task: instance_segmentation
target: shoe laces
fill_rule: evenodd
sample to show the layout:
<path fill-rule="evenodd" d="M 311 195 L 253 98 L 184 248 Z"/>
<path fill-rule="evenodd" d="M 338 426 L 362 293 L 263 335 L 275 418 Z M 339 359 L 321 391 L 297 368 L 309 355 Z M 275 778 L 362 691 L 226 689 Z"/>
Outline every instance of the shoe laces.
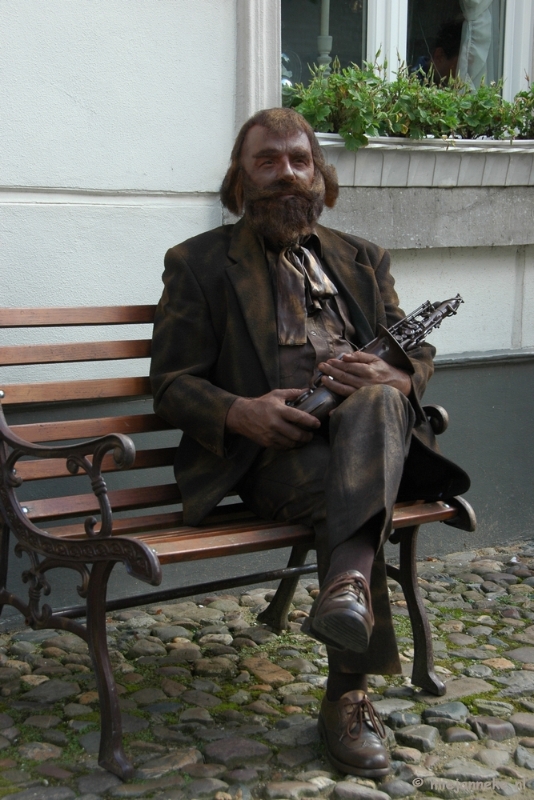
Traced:
<path fill-rule="evenodd" d="M 358 596 L 358 601 L 366 605 L 374 625 L 373 607 L 369 585 L 362 574 L 356 570 L 352 570 L 338 574 L 326 588 L 327 594 L 333 594 L 339 591 L 345 587 L 352 589 Z"/>
<path fill-rule="evenodd" d="M 369 585 L 363 575 L 357 571 L 353 570 L 338 575 L 325 587 L 326 593 L 329 595 L 338 591 L 346 586 L 352 588 L 358 595 L 358 601 L 366 606 L 371 617 L 372 623 L 374 625 L 374 617 L 372 607 L 372 603 Z"/>
<path fill-rule="evenodd" d="M 381 739 L 385 739 L 387 734 L 383 723 L 366 694 L 364 694 L 361 700 L 353 703 L 348 715 L 346 729 L 345 733 L 340 737 L 340 741 L 344 734 L 356 741 L 360 736 L 366 723 Z M 356 729 L 354 734 L 353 729 Z"/>
<path fill-rule="evenodd" d="M 360 602 L 364 602 L 370 610 L 371 606 L 370 590 L 367 583 L 364 579 L 360 579 L 356 577 L 354 577 L 347 580 L 347 585 L 349 585 L 359 593 Z"/>

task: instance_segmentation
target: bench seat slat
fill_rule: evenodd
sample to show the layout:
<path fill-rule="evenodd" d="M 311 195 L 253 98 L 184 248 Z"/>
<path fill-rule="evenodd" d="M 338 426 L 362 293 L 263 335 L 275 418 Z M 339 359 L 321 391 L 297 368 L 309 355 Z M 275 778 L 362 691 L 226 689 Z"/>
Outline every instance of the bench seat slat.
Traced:
<path fill-rule="evenodd" d="M 21 424 L 11 426 L 12 431 L 18 436 L 30 442 L 38 443 L 66 441 L 75 439 L 92 438 L 114 433 L 132 434 L 158 431 L 172 429 L 170 425 L 161 418 L 154 414 L 136 414 L 130 415 L 82 419 Z"/>
<path fill-rule="evenodd" d="M 7 405 L 24 404 L 77 400 L 146 396 L 151 392 L 149 377 L 136 377 L 134 378 L 116 378 L 28 384 L 6 384 L 1 387 L 5 393 L 3 404 Z"/>
<path fill-rule="evenodd" d="M 87 307 L 71 308 L 67 307 L 49 308 L 0 308 L 0 327 L 40 327 L 63 326 L 106 325 L 142 323 L 152 323 L 156 305 L 140 305 L 138 306 Z"/>
<path fill-rule="evenodd" d="M 182 527 L 180 515 L 160 515 L 160 524 L 172 526 L 161 529 L 130 531 L 131 537 L 142 541 L 154 551 L 162 564 L 216 557 L 291 546 L 306 543 L 313 547 L 314 535 L 311 529 L 300 524 L 269 523 L 254 517 L 248 518 L 249 512 L 244 511 L 244 519 L 238 521 L 231 506 L 229 512 L 232 517 L 231 521 L 218 521 L 196 527 Z M 417 503 L 395 509 L 393 523 L 395 529 L 423 523 L 455 518 L 458 510 L 447 504 L 439 501 L 431 503 Z M 58 528 L 53 532 L 63 538 L 74 539 L 82 538 L 79 526 L 78 533 L 61 533 L 66 529 Z M 130 520 L 119 520 L 115 533 L 124 535 Z M 142 518 L 137 521 L 141 529 L 146 526 L 149 518 Z"/>
<path fill-rule="evenodd" d="M 33 461 L 19 461 L 17 465 L 17 473 L 25 481 L 30 481 L 48 478 L 67 477 L 71 475 L 66 466 L 65 459 L 38 459 Z M 173 465 L 177 447 L 161 448 L 137 452 L 134 465 L 128 471 L 139 469 L 167 466 Z M 102 472 L 117 471 L 117 466 L 111 454 L 109 454 L 103 459 Z M 80 471 L 79 476 L 85 475 Z"/>
<path fill-rule="evenodd" d="M 452 519 L 457 516 L 458 512 L 455 507 L 442 501 L 437 501 L 433 502 L 421 502 L 412 504 L 408 506 L 394 507 L 393 524 L 393 528 L 396 529 L 445 520 Z"/>
<path fill-rule="evenodd" d="M 161 540 L 168 541 L 171 537 L 181 542 L 186 538 L 201 537 L 216 530 L 237 530 L 244 526 L 249 528 L 253 525 L 255 530 L 277 525 L 260 520 L 241 503 L 235 503 L 217 507 L 204 524 L 195 528 L 183 527 L 183 517 L 180 511 L 114 520 L 114 535 L 131 535 L 141 539 L 150 546 L 154 546 Z M 457 514 L 456 508 L 442 501 L 428 502 L 419 501 L 411 504 L 404 503 L 394 506 L 393 529 L 397 529 L 430 522 L 436 522 L 454 518 Z M 73 524 L 50 529 L 49 532 L 61 538 L 83 539 L 86 535 L 82 524 Z"/>
<path fill-rule="evenodd" d="M 30 348 L 24 345 L 0 347 L 0 365 L 5 366 L 51 363 L 84 362 L 141 358 L 151 357 L 151 341 L 146 339 L 138 340 L 83 342 L 72 344 L 50 344 L 34 345 Z"/>
<path fill-rule="evenodd" d="M 147 543 L 157 555 L 161 564 L 174 563 L 248 553 L 293 546 L 306 543 L 313 547 L 314 539 L 313 530 L 305 526 L 282 524 L 267 528 L 263 521 L 258 529 L 250 528 L 241 531 L 234 526 L 229 525 L 227 530 L 211 535 L 188 538 L 182 536 L 178 539 L 172 538 L 148 541 Z"/>
<path fill-rule="evenodd" d="M 232 521 L 208 527 L 203 525 L 196 528 L 183 527 L 178 529 L 147 532 L 138 534 L 133 537 L 140 539 L 159 553 L 161 549 L 166 552 L 170 552 L 169 548 L 172 544 L 173 538 L 179 544 L 177 550 L 181 550 L 186 541 L 196 539 L 203 539 L 207 536 L 222 535 L 228 536 L 235 531 L 239 532 L 243 530 L 261 531 L 261 537 L 265 530 L 283 527 L 288 536 L 292 529 L 300 541 L 301 529 L 312 530 L 300 524 L 295 524 L 267 522 L 258 518 L 241 522 Z M 454 518 L 457 514 L 456 509 L 443 503 L 419 504 L 413 507 L 410 514 L 394 515 L 393 527 L 396 529 L 434 521 L 441 521 Z M 286 546 L 298 543 L 290 541 Z"/>

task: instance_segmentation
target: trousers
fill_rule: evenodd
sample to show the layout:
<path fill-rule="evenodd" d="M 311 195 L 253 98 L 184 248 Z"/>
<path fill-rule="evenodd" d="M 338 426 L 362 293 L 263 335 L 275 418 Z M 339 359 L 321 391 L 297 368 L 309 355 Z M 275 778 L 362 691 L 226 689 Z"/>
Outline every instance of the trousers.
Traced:
<path fill-rule="evenodd" d="M 335 547 L 355 536 L 364 525 L 377 534 L 378 547 L 371 578 L 371 592 L 375 624 L 367 653 L 359 654 L 327 648 L 330 670 L 344 673 L 397 674 L 401 672 L 388 597 L 383 547 L 391 531 L 391 520 L 415 421 L 415 414 L 408 398 L 396 389 L 385 385 L 371 385 L 357 390 L 338 406 L 330 418 L 327 430 L 315 435 L 308 444 L 289 450 L 265 448 L 236 488 L 244 503 L 261 517 L 276 521 L 297 522 L 313 527 L 318 558 L 320 585 L 327 572 L 331 553 Z"/>

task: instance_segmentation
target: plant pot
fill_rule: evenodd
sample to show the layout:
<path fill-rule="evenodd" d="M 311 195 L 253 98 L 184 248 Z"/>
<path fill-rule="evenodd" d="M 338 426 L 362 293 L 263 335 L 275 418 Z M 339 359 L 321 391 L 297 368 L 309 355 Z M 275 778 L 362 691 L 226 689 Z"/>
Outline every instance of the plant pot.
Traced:
<path fill-rule="evenodd" d="M 371 137 L 367 146 L 355 151 L 348 151 L 340 134 L 318 133 L 317 137 L 328 161 L 336 167 L 340 186 L 379 187 L 431 187 L 435 188 L 529 186 L 534 185 L 534 140 L 512 140 L 410 139 L 391 137 Z"/>

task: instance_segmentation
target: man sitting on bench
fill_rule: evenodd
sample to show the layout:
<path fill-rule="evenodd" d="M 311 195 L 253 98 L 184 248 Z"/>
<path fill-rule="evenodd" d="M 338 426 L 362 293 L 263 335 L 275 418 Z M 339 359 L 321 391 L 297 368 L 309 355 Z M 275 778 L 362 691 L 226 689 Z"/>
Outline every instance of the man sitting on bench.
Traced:
<path fill-rule="evenodd" d="M 387 774 L 390 762 L 380 734 L 384 731 L 366 695 L 366 674 L 396 674 L 400 669 L 388 600 L 382 546 L 389 536 L 392 508 L 398 498 L 444 499 L 468 490 L 469 478 L 460 468 L 438 455 L 419 400 L 432 373 L 433 347 L 424 344 L 410 353 L 405 369 L 394 368 L 378 357 L 356 351 L 377 335 L 378 324 L 388 327 L 402 318 L 386 251 L 373 243 L 316 224 L 324 206 L 333 207 L 339 191 L 334 168 L 326 164 L 313 130 L 299 114 L 286 108 L 258 112 L 239 131 L 221 191 L 223 205 L 243 219 L 193 238 L 169 250 L 165 258 L 164 291 L 155 318 L 151 372 L 157 413 L 184 433 L 175 461 L 175 473 L 183 498 L 185 524 L 197 525 L 233 487 L 260 518 L 307 524 L 315 529 L 321 590 L 302 629 L 328 647 L 329 679 L 318 722 L 331 762 L 342 772 L 373 778 Z M 323 382 L 344 399 L 324 424 L 308 413 L 287 405 L 307 388 L 320 369 Z"/>

